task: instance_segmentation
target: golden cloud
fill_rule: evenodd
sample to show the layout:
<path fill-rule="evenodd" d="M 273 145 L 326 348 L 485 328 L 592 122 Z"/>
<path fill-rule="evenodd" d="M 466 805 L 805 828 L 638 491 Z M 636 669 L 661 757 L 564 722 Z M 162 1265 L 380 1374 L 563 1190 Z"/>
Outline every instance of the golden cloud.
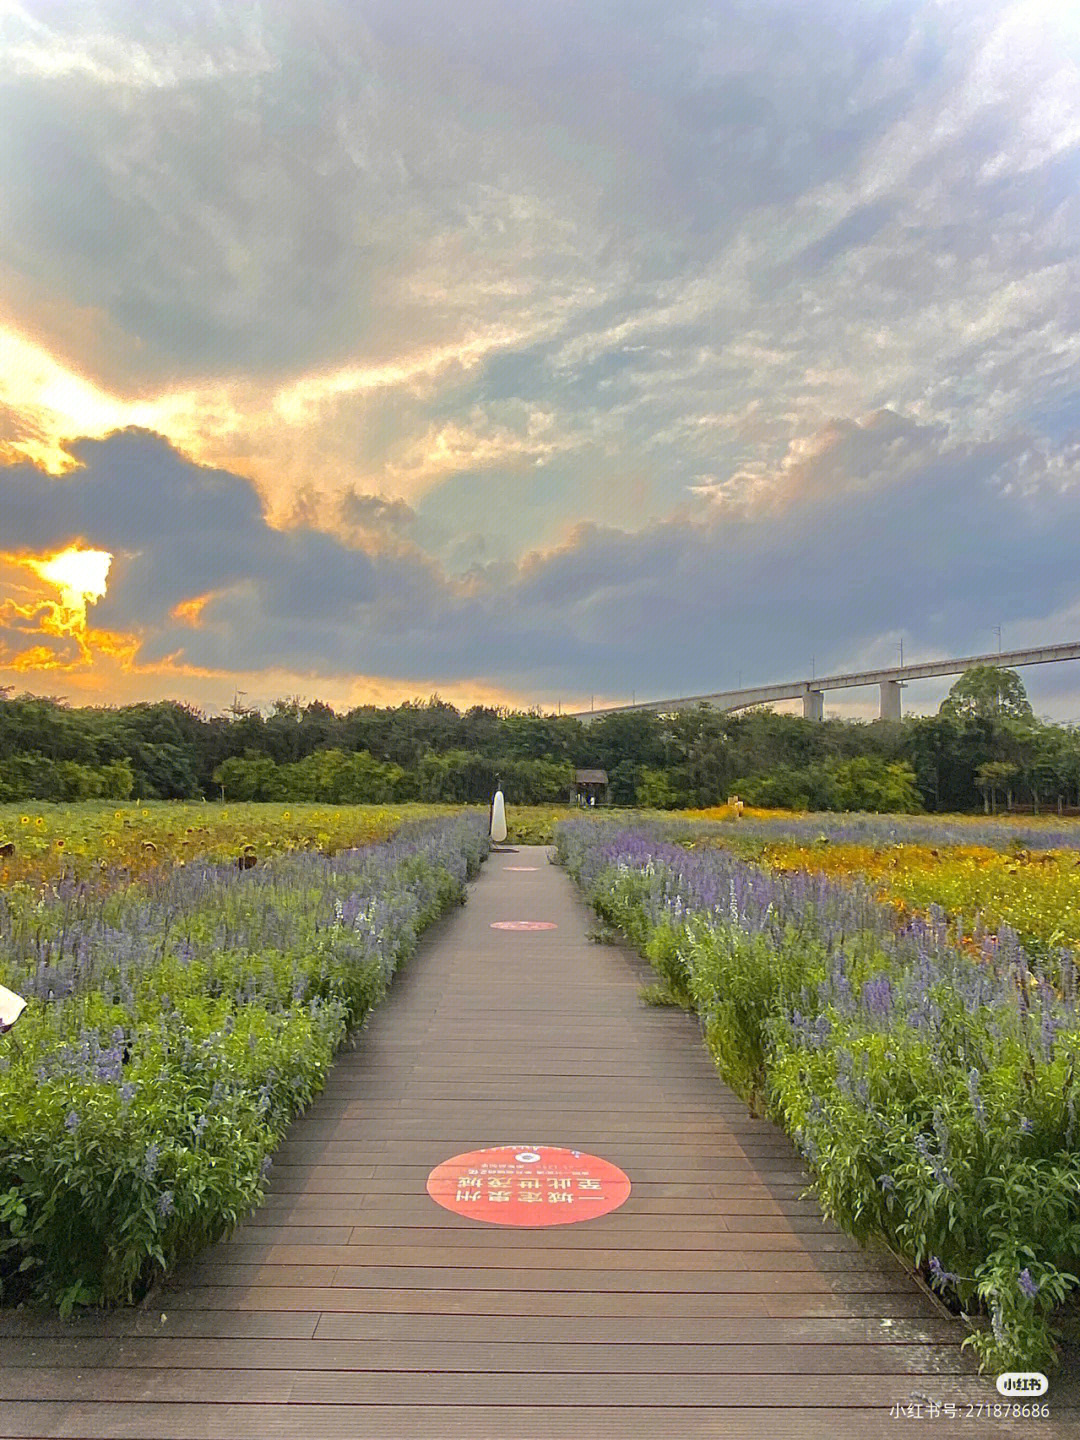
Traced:
<path fill-rule="evenodd" d="M 201 614 L 206 605 L 214 598 L 214 592 L 210 592 L 179 602 L 170 612 L 171 618 L 195 628 L 199 627 L 201 623 Z"/>
<path fill-rule="evenodd" d="M 486 445 L 474 436 L 443 436 L 443 449 L 424 461 L 430 446 L 426 440 L 399 465 L 359 478 L 354 424 L 342 425 L 343 407 L 352 407 L 374 393 L 391 388 L 420 389 L 448 369 L 471 369 L 493 351 L 519 343 L 528 337 L 522 330 L 498 325 L 448 344 L 425 347 L 392 361 L 355 364 L 304 374 L 283 384 L 235 379 L 166 390 L 151 396 L 128 397 L 102 387 L 55 354 L 46 341 L 9 321 L 0 321 L 0 463 L 31 462 L 49 474 L 61 477 L 77 465 L 68 447 L 74 438 L 101 438 L 118 429 L 138 426 L 164 435 L 183 455 L 199 464 L 224 468 L 252 480 L 270 504 L 270 523 L 287 523 L 290 496 L 317 475 L 333 489 L 356 485 L 358 478 L 379 492 L 391 489 L 391 498 L 415 498 L 461 464 L 493 461 L 516 447 L 538 456 L 551 448 L 541 436 L 496 436 Z"/>

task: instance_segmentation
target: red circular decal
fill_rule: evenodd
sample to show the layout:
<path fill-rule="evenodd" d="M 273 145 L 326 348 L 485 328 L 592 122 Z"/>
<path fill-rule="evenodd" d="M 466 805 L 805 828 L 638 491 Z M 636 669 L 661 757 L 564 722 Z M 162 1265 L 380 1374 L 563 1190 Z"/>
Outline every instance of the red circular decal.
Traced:
<path fill-rule="evenodd" d="M 513 921 L 492 922 L 490 928 L 514 931 L 530 931 L 551 930 L 557 928 L 556 924 L 552 922 L 530 921 L 519 920 Z"/>
<path fill-rule="evenodd" d="M 495 1147 L 461 1154 L 441 1163 L 428 1175 L 427 1192 L 437 1204 L 455 1213 L 493 1224 L 536 1227 L 573 1223 L 604 1215 L 624 1204 L 631 1191 L 630 1180 L 622 1170 L 597 1156 L 564 1148 L 520 1145 Z"/>

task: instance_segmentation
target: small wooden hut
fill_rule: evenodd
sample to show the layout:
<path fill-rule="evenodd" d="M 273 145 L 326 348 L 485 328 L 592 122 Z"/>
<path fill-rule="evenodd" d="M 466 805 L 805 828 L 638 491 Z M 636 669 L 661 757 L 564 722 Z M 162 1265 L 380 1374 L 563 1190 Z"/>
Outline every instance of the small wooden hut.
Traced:
<path fill-rule="evenodd" d="M 609 785 L 607 772 L 601 769 L 577 769 L 575 773 L 575 782 L 574 799 L 577 804 L 605 805 L 609 803 Z"/>

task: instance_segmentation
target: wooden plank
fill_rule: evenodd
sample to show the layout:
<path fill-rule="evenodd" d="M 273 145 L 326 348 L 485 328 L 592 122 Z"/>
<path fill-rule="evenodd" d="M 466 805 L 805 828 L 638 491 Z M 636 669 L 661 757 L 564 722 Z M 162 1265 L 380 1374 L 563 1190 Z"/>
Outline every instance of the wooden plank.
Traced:
<path fill-rule="evenodd" d="M 441 1137 L 427 1141 L 393 1142 L 377 1152 L 367 1141 L 333 1137 L 287 1142 L 275 1153 L 275 1164 L 332 1163 L 353 1165 L 370 1163 L 432 1168 L 459 1147 L 464 1151 L 475 1147 L 475 1135 L 464 1135 L 455 1138 Z M 622 1140 L 606 1138 L 600 1141 L 606 1148 L 605 1158 L 617 1163 L 634 1165 L 640 1160 L 670 1164 L 686 1169 L 717 1169 L 732 1158 L 748 1162 L 755 1159 L 792 1162 L 787 1152 L 776 1147 L 741 1145 L 734 1141 L 696 1139 L 679 1145 L 665 1143 L 660 1140 L 630 1144 Z M 575 1148 L 588 1149 L 588 1144 L 579 1143 Z"/>
<path fill-rule="evenodd" d="M 322 1166 L 275 1168 L 272 1173 L 274 1193 L 296 1195 L 401 1196 L 426 1194 L 427 1172 L 417 1175 L 398 1173 L 369 1176 L 355 1173 L 375 1167 Z M 664 1178 L 658 1171 L 647 1177 L 637 1174 L 631 1177 L 634 1192 L 643 1198 L 654 1197 L 720 1199 L 727 1192 L 770 1195 L 794 1199 L 804 1195 L 805 1183 L 796 1178 L 772 1180 L 766 1189 L 755 1177 L 753 1169 L 733 1170 L 731 1180 L 719 1180 L 714 1177 L 699 1180 Z"/>
<path fill-rule="evenodd" d="M 436 1289 L 429 1287 L 316 1287 L 254 1286 L 233 1287 L 204 1285 L 179 1289 L 161 1301 L 171 1316 L 181 1309 L 294 1310 L 328 1312 L 376 1313 L 575 1316 L 581 1315 L 725 1318 L 744 1315 L 767 1316 L 766 1295 L 742 1293 L 641 1293 L 637 1291 L 557 1291 L 487 1290 L 471 1287 Z M 817 1296 L 832 1308 L 819 1312 L 839 1315 L 875 1313 L 874 1306 L 885 1306 L 884 1314 L 937 1313 L 921 1295 L 917 1311 L 896 1308 L 912 1304 L 911 1296 L 899 1296 L 895 1305 L 885 1303 L 889 1298 L 876 1293 L 861 1312 L 853 1303 L 858 1297 Z"/>
<path fill-rule="evenodd" d="M 459 1290 L 498 1289 L 541 1292 L 558 1290 L 573 1294 L 592 1291 L 623 1293 L 645 1290 L 673 1293 L 758 1293 L 765 1294 L 907 1292 L 911 1283 L 900 1271 L 892 1274 L 867 1268 L 827 1273 L 814 1269 L 748 1268 L 740 1256 L 730 1268 L 675 1270 L 641 1270 L 634 1268 L 597 1270 L 514 1267 L 510 1265 L 481 1267 L 472 1263 L 454 1267 L 401 1264 L 394 1266 L 302 1266 L 218 1264 L 195 1276 L 183 1275 L 176 1282 L 187 1287 L 201 1279 L 216 1288 L 319 1290 L 338 1287 Z"/>
<path fill-rule="evenodd" d="M 114 1344 L 108 1338 L 61 1336 L 53 1334 L 41 1336 L 5 1336 L 0 1343 L 0 1372 L 9 1368 L 55 1367 L 62 1366 L 94 1367 L 104 1363 Z"/>
<path fill-rule="evenodd" d="M 345 1234 L 360 1243 L 364 1237 L 353 1233 L 360 1229 L 375 1244 L 387 1230 L 400 1229 L 403 1239 L 416 1229 L 437 1230 L 439 1234 L 480 1234 L 487 1228 L 479 1222 L 440 1208 L 427 1196 L 423 1206 L 417 1201 L 404 1202 L 395 1213 L 374 1209 L 339 1210 L 334 1213 L 346 1223 L 338 1226 L 324 1226 L 325 1209 L 300 1207 L 285 1211 L 261 1212 L 245 1222 L 232 1243 L 281 1243 L 307 1243 L 310 1236 Z M 588 1245 L 591 1236 L 626 1236 L 628 1243 L 637 1243 L 628 1237 L 674 1232 L 686 1236 L 724 1232 L 755 1235 L 763 1232 L 801 1236 L 810 1247 L 816 1237 L 836 1238 L 854 1247 L 858 1244 L 817 1213 L 749 1215 L 718 1208 L 686 1215 L 630 1211 L 624 1208 L 566 1228 L 565 1243 Z"/>
<path fill-rule="evenodd" d="M 59 1427 L 69 1405 L 54 1402 L 5 1406 L 0 1412 L 0 1436 L 7 1440 L 21 1440 L 23 1436 L 38 1440 L 46 1436 L 58 1436 L 61 1432 Z"/>
<path fill-rule="evenodd" d="M 647 1226 L 668 1223 L 651 1217 L 696 1216 L 707 1217 L 758 1214 L 785 1218 L 819 1216 L 821 1212 L 812 1200 L 801 1198 L 801 1194 L 776 1196 L 758 1186 L 725 1186 L 721 1195 L 695 1197 L 642 1195 L 635 1189 L 617 1213 L 623 1222 L 637 1217 Z M 440 1224 L 452 1223 L 455 1216 L 432 1201 L 425 1191 L 396 1197 L 392 1205 L 387 1202 L 385 1193 L 335 1197 L 329 1202 L 324 1194 L 284 1193 L 278 1196 L 270 1195 L 257 1215 L 283 1217 L 317 1216 L 321 1224 L 329 1218 L 340 1225 L 394 1223 L 407 1216 L 430 1223 L 437 1215 Z M 469 1225 L 478 1223 L 456 1217 Z"/>
<path fill-rule="evenodd" d="M 758 1374 L 728 1373 L 719 1379 L 710 1371 L 696 1388 L 684 1374 L 617 1372 L 598 1374 L 532 1372 L 312 1371 L 149 1370 L 141 1368 L 102 1368 L 82 1376 L 79 1410 L 97 1401 L 128 1406 L 147 1401 L 152 1391 L 154 1410 L 198 1396 L 206 1408 L 252 1403 L 265 1407 L 338 1404 L 424 1407 L 429 1405 L 506 1406 L 558 1402 L 559 1408 L 601 1406 L 618 1396 L 618 1408 L 688 1407 L 701 1402 L 710 1391 L 713 1403 L 773 1404 L 827 1408 L 834 1412 L 850 1407 L 888 1408 L 890 1402 L 911 1394 L 912 1374 L 769 1374 L 766 1384 Z M 66 1371 L 0 1372 L 5 1400 L 44 1400 L 71 1383 Z M 936 1400 L 957 1405 L 1000 1403 L 992 1379 L 934 1374 L 931 1389 Z"/>
<path fill-rule="evenodd" d="M 748 1314 L 733 1318 L 636 1315 L 622 1313 L 579 1317 L 581 1336 L 615 1350 L 632 1343 L 698 1344 L 705 1340 L 718 1345 L 747 1344 L 762 1352 L 770 1346 L 804 1345 L 812 1350 L 820 1345 L 940 1346 L 944 1352 L 957 1348 L 966 1333 L 958 1321 L 933 1319 L 828 1318 L 819 1316 L 791 1319 L 761 1318 Z M 490 1342 L 493 1332 L 488 1314 L 428 1314 L 376 1312 L 329 1312 L 322 1315 L 314 1336 L 319 1342 L 338 1340 L 442 1342 Z M 553 1343 L 567 1340 L 565 1316 L 502 1314 L 497 1332 L 502 1342 Z"/>
<path fill-rule="evenodd" d="M 947 1351 L 934 1344 L 812 1344 L 704 1343 L 700 1333 L 693 1342 L 623 1342 L 575 1338 L 548 1342 L 481 1339 L 419 1340 L 415 1338 L 284 1341 L 245 1339 L 132 1338 L 113 1347 L 111 1368 L 226 1371 L 234 1375 L 263 1371 L 459 1372 L 709 1375 L 766 1374 L 921 1374 L 936 1366 L 936 1373 L 971 1374 L 975 1363 L 956 1346 Z M 2 1369 L 25 1369 L 23 1362 L 0 1368 L 0 1397 L 7 1395 Z"/>
<path fill-rule="evenodd" d="M 107 1314 L 89 1317 L 101 1322 L 96 1328 L 111 1345 L 118 1338 L 143 1335 L 166 1338 L 177 1336 L 249 1338 L 256 1339 L 312 1339 L 322 1312 L 286 1311 L 178 1310 L 168 1303 L 168 1298 L 160 1298 L 157 1307 L 120 1307 Z M 21 1342 L 36 1339 L 55 1339 L 64 1346 L 60 1353 L 67 1357 L 77 1353 L 77 1348 L 86 1338 L 79 1335 L 77 1323 L 53 1313 L 34 1317 L 19 1327 L 20 1333 L 10 1337 Z M 8 1351 L 9 1339 L 6 1335 L 0 1342 L 0 1364 Z"/>
<path fill-rule="evenodd" d="M 353 1371 L 329 1375 L 324 1372 L 287 1372 L 295 1403 L 409 1404 L 413 1406 L 455 1404 L 484 1405 L 550 1404 L 556 1396 L 561 1407 L 600 1406 L 618 1396 L 619 1407 L 684 1406 L 710 1398 L 714 1404 L 762 1402 L 766 1396 L 772 1404 L 827 1407 L 834 1411 L 853 1406 L 878 1406 L 887 1410 L 891 1401 L 907 1395 L 913 1387 L 911 1375 L 770 1375 L 765 1384 L 757 1375 L 732 1375 L 721 1386 L 705 1375 L 695 1387 L 683 1375 L 612 1373 L 599 1375 L 495 1373 L 381 1373 L 375 1376 Z M 934 1375 L 933 1388 L 936 1398 L 958 1404 L 999 1401 L 992 1379 Z"/>
<path fill-rule="evenodd" d="M 825 1258 L 843 1255 L 862 1261 L 863 1255 L 850 1240 L 819 1236 L 828 1242 L 814 1249 L 803 1244 L 804 1237 L 788 1235 L 733 1235 L 722 1233 L 696 1236 L 691 1244 L 676 1232 L 654 1237 L 654 1245 L 646 1250 L 642 1237 L 602 1237 L 585 1227 L 557 1226 L 555 1232 L 487 1226 L 469 1231 L 418 1231 L 396 1235 L 389 1231 L 344 1245 L 265 1244 L 227 1242 L 205 1253 L 201 1261 L 209 1271 L 219 1261 L 232 1264 L 302 1266 L 421 1264 L 487 1266 L 560 1267 L 676 1270 L 749 1267 L 790 1268 L 770 1262 L 800 1254 L 806 1263 L 796 1268 L 820 1269 Z"/>
<path fill-rule="evenodd" d="M 206 1253 L 206 1258 L 227 1257 L 241 1263 L 337 1263 L 387 1259 L 386 1247 L 452 1248 L 486 1252 L 494 1245 L 513 1253 L 534 1247 L 547 1233 L 509 1227 L 495 1227 L 465 1220 L 465 1226 L 425 1227 L 358 1226 L 345 1231 L 345 1245 L 306 1244 L 304 1227 L 251 1229 Z M 711 1229 L 692 1230 L 672 1225 L 631 1230 L 604 1224 L 605 1216 L 595 1220 L 559 1227 L 557 1243 L 552 1236 L 552 1248 L 564 1251 L 624 1251 L 635 1256 L 663 1246 L 662 1254 L 688 1254 L 692 1261 L 700 1252 L 738 1250 L 744 1253 L 799 1249 L 809 1253 L 828 1252 L 862 1255 L 856 1242 L 843 1235 L 827 1233 L 796 1234 L 789 1231 L 729 1233 L 721 1220 Z"/>
<path fill-rule="evenodd" d="M 256 1369 L 176 1369 L 102 1365 L 78 1370 L 0 1367 L 0 1402 L 6 1405 L 16 1401 L 42 1401 L 70 1399 L 76 1393 L 82 1401 L 105 1401 L 129 1404 L 149 1400 L 157 1404 L 187 1400 L 196 1395 L 204 1405 L 251 1403 L 285 1405 L 292 1397 L 297 1377 L 295 1371 Z"/>

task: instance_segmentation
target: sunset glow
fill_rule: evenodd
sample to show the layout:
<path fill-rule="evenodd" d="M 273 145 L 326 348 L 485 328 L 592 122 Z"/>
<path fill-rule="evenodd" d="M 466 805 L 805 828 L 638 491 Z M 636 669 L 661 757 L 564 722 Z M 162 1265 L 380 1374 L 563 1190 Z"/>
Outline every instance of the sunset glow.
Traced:
<path fill-rule="evenodd" d="M 172 618 L 196 628 L 200 623 L 201 612 L 213 597 L 211 593 L 179 602 L 170 612 Z"/>
<path fill-rule="evenodd" d="M 60 591 L 60 607 L 65 620 L 65 628 L 72 629 L 86 625 L 87 605 L 102 598 L 106 592 L 106 581 L 113 557 L 107 552 L 72 546 L 44 561 L 32 559 L 27 562 L 32 570 Z"/>

